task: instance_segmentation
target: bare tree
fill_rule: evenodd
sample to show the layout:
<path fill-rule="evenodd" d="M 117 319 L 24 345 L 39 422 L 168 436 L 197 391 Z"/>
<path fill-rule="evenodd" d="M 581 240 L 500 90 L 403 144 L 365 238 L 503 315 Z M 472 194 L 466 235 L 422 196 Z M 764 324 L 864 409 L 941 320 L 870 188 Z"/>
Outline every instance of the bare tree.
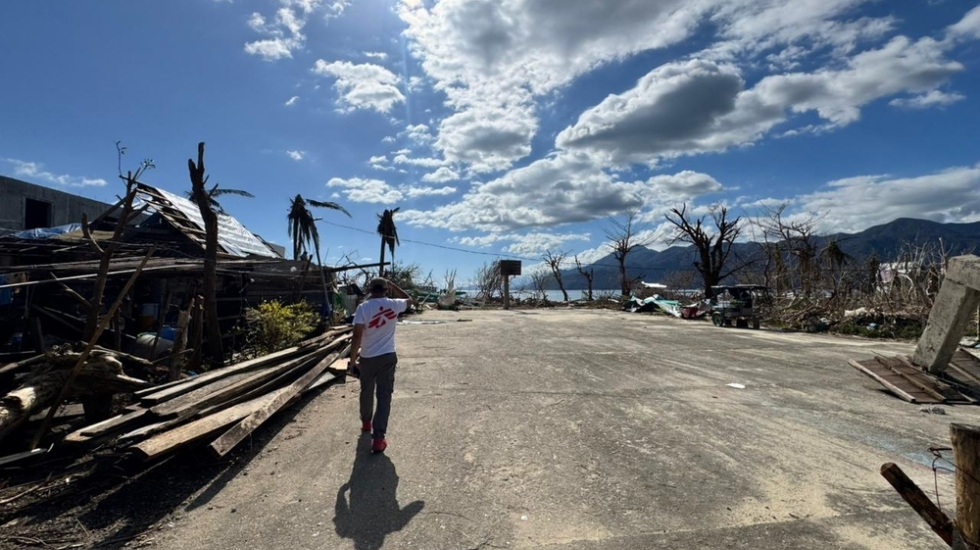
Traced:
<path fill-rule="evenodd" d="M 86 321 L 82 339 L 87 342 L 92 340 L 97 331 L 101 316 L 106 284 L 113 256 L 129 223 L 142 211 L 134 206 L 138 189 L 138 180 L 147 170 L 155 168 L 152 159 L 146 159 L 140 163 L 136 171 L 130 171 L 124 176 L 121 170 L 121 161 L 126 149 L 118 140 L 116 144 L 119 170 L 119 177 L 125 181 L 126 193 L 111 211 L 121 206 L 122 210 L 117 219 L 112 238 L 101 246 L 92 235 L 89 221 L 86 215 L 82 214 L 82 231 L 89 245 L 98 254 L 100 259 L 92 298 L 87 300 L 71 290 L 70 293 L 88 307 Z M 116 327 L 117 334 L 121 328 Z M 63 284 L 63 288 L 68 288 Z"/>
<path fill-rule="evenodd" d="M 204 311 L 208 333 L 209 357 L 213 366 L 220 366 L 223 362 L 222 337 L 217 310 L 216 288 L 217 279 L 218 219 L 212 206 L 206 185 L 208 178 L 205 174 L 204 155 L 205 143 L 201 141 L 198 145 L 198 160 L 196 164 L 192 159 L 187 160 L 193 193 L 205 226 L 205 257 L 203 278 L 204 300 Z"/>
<path fill-rule="evenodd" d="M 684 242 L 694 245 L 698 254 L 698 260 L 694 261 L 694 266 L 703 278 L 705 296 L 710 299 L 713 295 L 712 287 L 747 265 L 732 257 L 734 244 L 741 231 L 741 217 L 729 219 L 727 207 L 722 206 L 715 209 L 712 215 L 714 230 L 710 229 L 704 224 L 706 217 L 688 219 L 685 203 L 680 209 L 674 208 L 665 217 L 676 228 L 671 243 Z"/>
<path fill-rule="evenodd" d="M 587 301 L 593 301 L 594 268 L 590 267 L 586 270 L 582 265 L 577 254 L 574 258 L 577 270 L 586 279 L 587 287 Z"/>
<path fill-rule="evenodd" d="M 476 276 L 476 284 L 478 291 L 478 298 L 484 301 L 489 301 L 493 296 L 495 292 L 501 293 L 503 281 L 496 262 L 493 263 L 484 263 L 478 270 Z"/>
<path fill-rule="evenodd" d="M 628 254 L 636 248 L 650 244 L 651 238 L 638 236 L 639 230 L 637 217 L 640 210 L 634 209 L 626 212 L 625 219 L 621 221 L 613 217 L 609 219 L 608 225 L 605 229 L 605 235 L 608 241 L 605 245 L 610 248 L 618 265 L 622 297 L 629 297 L 634 280 L 628 277 L 625 263 Z"/>
<path fill-rule="evenodd" d="M 769 239 L 776 241 L 780 257 L 784 253 L 795 259 L 800 290 L 805 297 L 811 296 L 815 282 L 819 275 L 818 246 L 815 233 L 816 225 L 816 216 L 811 214 L 793 219 L 788 219 L 783 215 L 788 205 L 784 204 L 768 211 L 767 219 L 763 221 L 765 232 Z"/>
<path fill-rule="evenodd" d="M 547 284 L 552 275 L 547 271 L 543 269 L 532 272 L 530 275 L 530 281 L 535 294 L 535 298 L 543 301 L 547 301 Z"/>
<path fill-rule="evenodd" d="M 545 254 L 542 259 L 549 267 L 563 295 L 565 303 L 569 301 L 569 297 L 567 292 L 563 283 L 561 269 L 567 255 L 563 250 L 553 254 L 550 250 L 546 250 Z"/>

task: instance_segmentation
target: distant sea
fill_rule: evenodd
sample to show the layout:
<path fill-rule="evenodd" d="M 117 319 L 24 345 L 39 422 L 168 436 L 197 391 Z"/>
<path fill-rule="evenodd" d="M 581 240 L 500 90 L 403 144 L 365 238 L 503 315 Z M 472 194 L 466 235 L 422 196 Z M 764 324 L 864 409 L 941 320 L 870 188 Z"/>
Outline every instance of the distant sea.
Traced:
<path fill-rule="evenodd" d="M 560 290 L 547 290 L 545 292 L 549 301 L 560 302 L 564 300 L 564 296 Z M 568 290 L 568 296 L 571 301 L 587 298 L 587 290 Z M 525 291 L 521 292 L 512 290 L 511 295 L 516 298 L 525 299 L 538 294 L 532 291 Z M 593 296 L 594 298 L 600 295 L 607 295 L 611 293 L 619 294 L 619 289 L 614 289 L 599 290 L 593 289 Z"/>

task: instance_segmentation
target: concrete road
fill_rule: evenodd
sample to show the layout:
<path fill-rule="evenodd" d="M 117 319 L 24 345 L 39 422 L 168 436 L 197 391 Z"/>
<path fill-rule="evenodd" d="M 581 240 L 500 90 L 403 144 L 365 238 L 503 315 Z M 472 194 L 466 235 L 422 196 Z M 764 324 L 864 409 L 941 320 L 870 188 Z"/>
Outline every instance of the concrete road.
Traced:
<path fill-rule="evenodd" d="M 909 344 L 717 327 L 703 323 L 607 311 L 542 310 L 513 312 L 430 312 L 414 319 L 445 324 L 405 324 L 398 329 L 400 356 L 387 454 L 373 457 L 359 431 L 356 381 L 330 389 L 312 401 L 219 491 L 208 487 L 177 511 L 170 525 L 154 534 L 154 546 L 167 549 L 411 549 L 546 548 L 558 550 L 769 548 L 936 549 L 943 544 L 877 474 L 881 463 L 895 461 L 921 486 L 935 492 L 928 446 L 948 444 L 949 422 L 980 423 L 980 408 L 946 407 L 947 415 L 930 414 L 881 392 L 875 384 L 847 365 L 846 359 L 911 352 Z M 941 472 L 937 481 L 943 509 L 953 510 L 953 476 Z"/>

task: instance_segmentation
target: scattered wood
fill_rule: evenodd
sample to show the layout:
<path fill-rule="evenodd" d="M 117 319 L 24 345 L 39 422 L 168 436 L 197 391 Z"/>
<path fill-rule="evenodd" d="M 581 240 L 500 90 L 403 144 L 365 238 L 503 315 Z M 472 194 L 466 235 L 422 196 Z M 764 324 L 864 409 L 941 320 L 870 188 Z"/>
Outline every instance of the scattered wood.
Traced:
<path fill-rule="evenodd" d="M 913 364 L 907 356 L 897 356 L 893 357 L 877 357 L 861 361 L 850 360 L 849 364 L 879 383 L 898 397 L 911 403 L 928 404 L 975 404 L 978 400 L 969 388 L 960 383 L 952 384 L 936 375 L 932 374 Z"/>
<path fill-rule="evenodd" d="M 957 501 L 956 527 L 961 537 L 970 547 L 975 548 L 980 544 L 980 427 L 953 423 L 950 427 L 951 440 L 956 468 L 955 480 Z"/>
<path fill-rule="evenodd" d="M 153 437 L 131 447 L 131 451 L 144 460 L 151 460 L 190 444 L 231 424 L 246 417 L 256 410 L 275 399 L 276 394 L 271 394 L 254 400 L 240 404 L 181 426 Z"/>
<path fill-rule="evenodd" d="M 59 404 L 56 399 L 72 373 L 77 374 L 74 381 L 65 396 L 79 397 L 131 391 L 149 386 L 148 382 L 123 374 L 122 363 L 112 355 L 101 353 L 82 362 L 81 366 L 75 372 L 64 367 L 65 360 L 74 361 L 82 354 L 68 353 L 56 358 L 51 358 L 47 368 L 39 369 L 25 380 L 19 387 L 0 399 L 0 440 L 16 428 L 35 412 L 48 407 L 57 408 Z M 52 409 L 45 418 L 52 418 L 57 411 Z"/>
<path fill-rule="evenodd" d="M 880 473 L 893 487 L 906 502 L 925 520 L 932 530 L 944 540 L 946 544 L 952 546 L 953 536 L 953 524 L 949 519 L 895 463 L 886 463 L 881 466 Z"/>
<path fill-rule="evenodd" d="M 235 446 L 289 402 L 316 379 L 339 357 L 339 352 L 322 359 L 304 375 L 287 387 L 274 399 L 247 417 L 212 443 L 209 447 L 213 454 L 218 457 L 222 457 L 232 450 Z"/>

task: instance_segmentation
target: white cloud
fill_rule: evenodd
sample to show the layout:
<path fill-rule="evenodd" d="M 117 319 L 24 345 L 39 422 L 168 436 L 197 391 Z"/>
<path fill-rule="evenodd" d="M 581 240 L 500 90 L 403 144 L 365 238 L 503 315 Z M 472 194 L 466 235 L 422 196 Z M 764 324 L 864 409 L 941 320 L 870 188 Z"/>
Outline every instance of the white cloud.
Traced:
<path fill-rule="evenodd" d="M 534 162 L 525 167 L 515 169 L 486 183 L 476 183 L 456 202 L 442 205 L 428 211 L 412 210 L 402 211 L 402 218 L 413 225 L 443 228 L 453 231 L 476 230 L 503 233 L 533 227 L 547 227 L 602 218 L 645 205 L 674 205 L 721 189 L 721 184 L 709 175 L 690 171 L 683 171 L 673 175 L 656 175 L 645 181 L 623 181 L 604 170 L 589 155 L 561 153 Z"/>
<path fill-rule="evenodd" d="M 454 238 L 450 241 L 465 246 L 485 248 L 502 241 L 511 243 L 502 248 L 502 252 L 526 256 L 541 256 L 547 251 L 557 252 L 565 248 L 567 243 L 577 241 L 588 241 L 592 236 L 588 233 L 568 233 L 564 234 L 549 232 L 507 233 L 493 232 L 483 235 Z M 565 262 L 570 266 L 574 265 L 574 258 L 568 257 Z"/>
<path fill-rule="evenodd" d="M 823 69 L 810 73 L 791 73 L 765 77 L 749 90 L 743 89 L 744 82 L 735 66 L 696 59 L 662 65 L 641 78 L 635 87 L 621 94 L 610 96 L 581 115 L 576 123 L 561 132 L 555 142 L 559 147 L 587 151 L 605 161 L 617 164 L 642 163 L 653 164 L 663 158 L 717 151 L 757 141 L 775 126 L 786 121 L 794 114 L 815 112 L 825 123 L 803 131 L 821 131 L 847 125 L 859 119 L 862 106 L 875 100 L 903 93 L 927 94 L 963 68 L 962 64 L 945 59 L 944 44 L 929 37 L 914 41 L 899 35 L 880 48 L 860 52 L 848 59 L 842 69 Z"/>
<path fill-rule="evenodd" d="M 412 225 L 430 226 L 454 230 L 511 231 L 524 228 L 590 220 L 642 204 L 636 186 L 616 181 L 593 164 L 588 157 L 573 155 L 562 155 L 536 161 L 527 166 L 513 170 L 494 180 L 474 185 L 458 202 L 440 206 L 430 211 L 409 210 L 402 212 L 402 218 Z"/>
<path fill-rule="evenodd" d="M 890 105 L 903 108 L 914 109 L 924 109 L 932 107 L 944 107 L 965 99 L 965 96 L 957 93 L 945 93 L 939 90 L 931 90 L 929 92 L 908 98 L 901 98 L 895 99 L 889 102 Z"/>
<path fill-rule="evenodd" d="M 387 162 L 387 157 L 384 155 L 380 155 L 378 156 L 374 156 L 370 157 L 369 162 L 369 164 L 382 164 Z"/>
<path fill-rule="evenodd" d="M 723 190 L 722 185 L 714 178 L 707 174 L 686 170 L 673 175 L 659 175 L 651 177 L 647 182 L 652 186 L 675 198 L 681 198 L 694 197 Z"/>
<path fill-rule="evenodd" d="M 445 161 L 440 159 L 423 157 L 419 158 L 412 158 L 403 153 L 398 153 L 393 159 L 394 164 L 405 164 L 426 167 L 433 168 L 445 165 Z"/>
<path fill-rule="evenodd" d="M 443 0 L 434 4 L 403 0 L 398 13 L 407 25 L 410 48 L 436 89 L 446 94 L 446 106 L 455 112 L 440 122 L 436 144 L 448 161 L 467 163 L 473 172 L 489 172 L 505 169 L 531 152 L 530 143 L 538 128 L 534 101 L 565 86 L 579 76 L 610 62 L 619 61 L 643 51 L 669 47 L 689 38 L 698 28 L 713 28 L 727 46 L 716 52 L 718 57 L 796 46 L 800 55 L 825 46 L 844 53 L 864 41 L 880 37 L 894 26 L 890 18 L 838 21 L 867 0 L 657 0 L 607 0 L 600 2 L 576 2 L 533 0 Z M 796 61 L 783 58 L 783 64 Z"/>
<path fill-rule="evenodd" d="M 820 232 L 855 232 L 904 217 L 927 219 L 939 222 L 957 222 L 980 221 L 980 164 L 972 166 L 950 168 L 940 172 L 921 176 L 896 178 L 883 175 L 858 176 L 829 182 L 824 189 L 796 198 L 794 211 L 817 214 Z"/>
<path fill-rule="evenodd" d="M 958 22 L 948 28 L 948 38 L 955 40 L 963 40 L 980 39 L 980 4 L 972 9 Z"/>
<path fill-rule="evenodd" d="M 384 67 L 372 64 L 356 64 L 346 61 L 328 63 L 320 58 L 312 70 L 315 74 L 337 78 L 334 87 L 339 95 L 338 102 L 340 112 L 351 112 L 358 109 L 373 109 L 381 113 L 388 113 L 395 104 L 405 102 L 405 97 L 398 88 L 399 77 Z"/>
<path fill-rule="evenodd" d="M 285 106 L 291 106 L 295 104 L 300 98 L 299 96 L 293 96 L 285 102 Z"/>
<path fill-rule="evenodd" d="M 425 81 L 422 77 L 416 76 L 411 76 L 408 81 L 407 88 L 409 92 L 417 92 L 423 89 Z M 428 110 L 425 112 L 429 112 Z"/>
<path fill-rule="evenodd" d="M 81 176 L 74 176 L 66 174 L 55 174 L 45 169 L 42 163 L 24 161 L 8 158 L 5 161 L 13 166 L 14 175 L 29 178 L 40 181 L 66 187 L 71 187 L 104 186 L 108 183 L 102 178 L 93 178 Z"/>
<path fill-rule="evenodd" d="M 444 166 L 439 168 L 434 172 L 427 174 L 422 177 L 422 181 L 426 182 L 441 183 L 458 180 L 460 179 L 460 175 L 456 172 Z"/>
<path fill-rule="evenodd" d="M 302 41 L 292 38 L 274 38 L 255 41 L 245 44 L 245 52 L 252 55 L 257 55 L 268 61 L 275 61 L 284 58 L 292 58 L 292 51 L 301 47 Z"/>
<path fill-rule="evenodd" d="M 382 139 L 382 143 L 390 144 L 395 142 L 396 138 L 393 136 L 386 136 Z"/>
<path fill-rule="evenodd" d="M 306 152 L 297 150 L 287 150 L 286 153 L 292 160 L 297 161 L 301 161 L 305 156 Z"/>
<path fill-rule="evenodd" d="M 352 202 L 392 204 L 403 199 L 403 194 L 382 180 L 355 178 L 346 179 L 338 178 L 332 178 L 326 184 L 328 188 L 340 188 L 342 193 Z"/>
<path fill-rule="evenodd" d="M 435 140 L 435 138 L 430 132 L 429 127 L 425 124 L 418 124 L 416 125 L 410 125 L 399 135 L 405 135 L 414 142 L 420 144 L 424 144 L 429 143 Z"/>
<path fill-rule="evenodd" d="M 450 186 L 438 187 L 412 186 L 403 186 L 399 188 L 408 198 L 415 198 L 423 196 L 444 196 L 456 193 L 457 189 L 458 188 Z"/>
<path fill-rule="evenodd" d="M 378 59 L 382 61 L 387 60 L 388 54 L 384 52 L 370 52 L 366 51 L 362 53 L 366 57 L 373 59 Z"/>

